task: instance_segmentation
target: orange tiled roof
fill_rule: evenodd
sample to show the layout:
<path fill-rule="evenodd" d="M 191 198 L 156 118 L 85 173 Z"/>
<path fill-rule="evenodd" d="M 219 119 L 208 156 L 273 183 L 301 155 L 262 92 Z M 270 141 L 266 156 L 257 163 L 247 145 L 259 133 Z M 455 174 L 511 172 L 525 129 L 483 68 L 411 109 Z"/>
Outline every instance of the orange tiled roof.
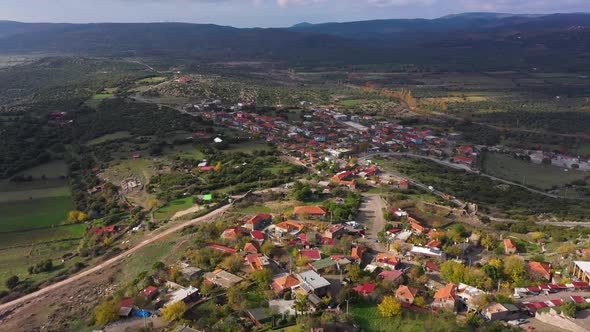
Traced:
<path fill-rule="evenodd" d="M 516 245 L 512 239 L 506 239 L 504 240 L 504 244 L 506 248 L 507 249 L 515 249 L 517 248 Z"/>
<path fill-rule="evenodd" d="M 457 286 L 451 283 L 444 286 L 446 287 L 441 288 L 435 293 L 434 298 L 435 299 L 448 300 L 455 300 L 456 298 L 456 292 Z"/>
<path fill-rule="evenodd" d="M 305 213 L 311 215 L 323 215 L 327 214 L 327 210 L 324 208 L 320 206 L 298 206 L 294 208 L 294 213 L 298 215 L 300 214 L 304 214 Z"/>
<path fill-rule="evenodd" d="M 299 231 L 303 230 L 305 226 L 302 224 L 298 223 L 294 221 L 285 221 L 276 225 L 277 227 L 285 229 L 295 228 L 296 229 Z"/>
<path fill-rule="evenodd" d="M 529 269 L 531 272 L 535 272 L 540 274 L 544 276 L 549 279 L 551 276 L 551 264 L 549 263 L 539 262 L 533 261 L 529 261 L 528 263 Z"/>
<path fill-rule="evenodd" d="M 418 291 L 418 289 L 409 287 L 404 285 L 401 285 L 396 291 L 396 296 L 408 298 L 413 298 L 417 295 Z"/>

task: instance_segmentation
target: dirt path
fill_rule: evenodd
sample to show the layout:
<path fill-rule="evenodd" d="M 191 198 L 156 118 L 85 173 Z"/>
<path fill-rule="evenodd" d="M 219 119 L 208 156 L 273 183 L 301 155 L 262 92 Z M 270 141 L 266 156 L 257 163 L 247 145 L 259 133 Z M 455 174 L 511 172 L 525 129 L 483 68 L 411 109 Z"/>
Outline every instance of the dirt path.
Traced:
<path fill-rule="evenodd" d="M 197 212 L 201 210 L 202 210 L 202 206 L 198 205 L 196 205 L 192 207 L 185 210 L 179 211 L 174 214 L 171 219 L 174 220 L 175 220 L 189 214 Z"/>
<path fill-rule="evenodd" d="M 134 247 L 114 257 L 91 268 L 68 278 L 62 281 L 53 284 L 39 290 L 7 303 L 0 305 L 0 317 L 3 317 L 6 311 L 23 304 L 26 306 L 30 301 L 72 284 L 91 275 L 96 274 L 120 261 L 126 257 L 146 246 L 162 239 L 180 230 L 189 225 L 196 224 L 220 215 L 229 209 L 233 205 L 229 204 L 204 216 L 182 223 L 155 235 L 154 236 L 143 241 Z"/>
<path fill-rule="evenodd" d="M 377 243 L 378 238 L 377 235 L 383 228 L 386 222 L 382 211 L 386 207 L 385 203 L 378 194 L 362 194 L 363 200 L 359 210 L 358 221 L 364 225 L 367 229 L 367 233 L 366 237 L 368 244 L 373 248 L 380 251 L 384 249 L 382 244 Z"/>

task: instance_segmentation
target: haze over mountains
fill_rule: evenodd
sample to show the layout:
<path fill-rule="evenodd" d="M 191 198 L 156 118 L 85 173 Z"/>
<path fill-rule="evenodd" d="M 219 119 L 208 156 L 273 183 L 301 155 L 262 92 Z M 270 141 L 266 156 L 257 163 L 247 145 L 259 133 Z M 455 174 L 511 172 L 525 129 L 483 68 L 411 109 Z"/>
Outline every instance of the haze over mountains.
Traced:
<path fill-rule="evenodd" d="M 455 56 L 474 55 L 485 50 L 532 58 L 542 57 L 556 50 L 576 63 L 590 47 L 590 15 L 585 13 L 542 15 L 517 15 L 493 13 L 467 13 L 432 19 L 400 19 L 318 24 L 302 23 L 289 28 L 253 28 L 243 29 L 207 24 L 165 23 L 137 23 L 63 24 L 0 22 L 0 53 L 62 53 L 120 55 L 132 54 L 147 55 L 165 54 L 184 55 L 255 57 L 283 58 L 297 53 L 302 57 L 324 50 L 333 55 L 330 50 L 353 50 L 364 52 L 371 50 L 387 56 L 404 57 L 417 50 L 430 50 L 438 55 Z"/>

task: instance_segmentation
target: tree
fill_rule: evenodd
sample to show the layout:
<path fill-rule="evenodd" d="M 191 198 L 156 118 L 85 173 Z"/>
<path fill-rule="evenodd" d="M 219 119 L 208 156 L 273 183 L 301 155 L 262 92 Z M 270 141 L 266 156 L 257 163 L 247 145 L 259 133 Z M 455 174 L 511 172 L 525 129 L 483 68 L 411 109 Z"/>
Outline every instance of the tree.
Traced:
<path fill-rule="evenodd" d="M 425 308 L 427 305 L 425 298 L 421 296 L 419 296 L 414 299 L 414 305 L 423 308 Z"/>
<path fill-rule="evenodd" d="M 358 282 L 362 277 L 362 271 L 359 266 L 355 265 L 351 265 L 348 270 L 348 274 L 350 278 L 353 282 Z"/>
<path fill-rule="evenodd" d="M 545 238 L 545 234 L 542 232 L 533 232 L 531 236 L 534 241 L 538 243 L 539 243 Z"/>
<path fill-rule="evenodd" d="M 76 210 L 73 210 L 68 212 L 67 221 L 70 223 L 82 222 L 86 220 L 87 219 L 87 215 L 84 213 L 80 211 Z"/>
<path fill-rule="evenodd" d="M 268 288 L 272 279 L 272 270 L 265 268 L 263 269 L 257 270 L 253 272 L 250 274 L 250 278 L 258 285 L 259 289 L 264 290 Z"/>
<path fill-rule="evenodd" d="M 266 241 L 265 244 L 264 242 L 260 248 L 260 251 L 264 254 L 268 256 L 275 248 L 275 245 L 270 241 Z"/>
<path fill-rule="evenodd" d="M 108 300 L 110 301 L 105 301 L 101 303 L 96 307 L 95 312 L 95 320 L 97 325 L 103 325 L 109 322 L 117 320 L 119 317 L 118 306 L 115 300 Z"/>
<path fill-rule="evenodd" d="M 559 255 L 563 256 L 567 256 L 574 252 L 575 250 L 575 246 L 571 243 L 567 242 L 569 243 L 564 243 L 559 246 L 556 250 Z"/>
<path fill-rule="evenodd" d="M 19 281 L 19 277 L 15 275 L 7 279 L 5 282 L 6 287 L 11 290 L 15 288 L 18 285 Z"/>
<path fill-rule="evenodd" d="M 526 276 L 527 272 L 526 266 L 524 260 L 517 256 L 508 256 L 504 261 L 504 273 L 511 278 L 514 282 L 518 282 L 524 280 Z"/>
<path fill-rule="evenodd" d="M 565 301 L 561 307 L 563 314 L 568 317 L 572 318 L 576 318 L 577 314 L 577 309 L 578 309 L 576 305 L 573 301 Z"/>
<path fill-rule="evenodd" d="M 155 270 L 163 270 L 165 266 L 164 262 L 158 261 L 156 262 L 152 265 L 152 269 Z"/>
<path fill-rule="evenodd" d="M 395 317 L 400 315 L 402 311 L 402 306 L 400 301 L 398 300 L 393 296 L 385 296 L 382 302 L 378 305 L 378 309 L 382 316 L 387 317 Z"/>
<path fill-rule="evenodd" d="M 241 271 L 240 270 L 244 264 L 244 261 L 242 257 L 238 255 L 232 255 L 227 257 L 221 262 L 220 267 L 232 273 L 237 273 L 235 272 Z"/>
<path fill-rule="evenodd" d="M 445 280 L 449 282 L 456 283 L 460 283 L 464 281 L 464 278 L 466 267 L 462 264 L 452 260 L 443 263 L 440 267 L 441 273 L 441 277 Z"/>
<path fill-rule="evenodd" d="M 174 321 L 180 320 L 183 316 L 187 309 L 187 308 L 186 304 L 182 301 L 177 301 L 177 302 L 170 304 L 166 306 L 162 309 L 162 319 L 169 322 Z"/>

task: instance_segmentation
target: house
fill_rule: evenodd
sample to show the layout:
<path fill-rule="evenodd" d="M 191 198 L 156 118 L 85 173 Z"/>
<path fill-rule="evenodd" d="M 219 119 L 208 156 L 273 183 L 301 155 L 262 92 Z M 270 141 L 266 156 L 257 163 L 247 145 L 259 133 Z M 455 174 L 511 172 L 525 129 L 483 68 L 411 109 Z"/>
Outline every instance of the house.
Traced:
<path fill-rule="evenodd" d="M 172 292 L 172 293 L 169 299 L 164 306 L 183 301 L 184 302 L 189 301 L 195 297 L 196 296 L 198 296 L 198 289 L 191 286 L 187 288 L 182 287 Z"/>
<path fill-rule="evenodd" d="M 201 269 L 192 266 L 187 263 L 182 262 L 181 264 L 180 262 L 180 272 L 186 280 L 190 280 L 189 281 L 202 274 L 203 271 Z"/>
<path fill-rule="evenodd" d="M 294 208 L 294 214 L 298 216 L 300 218 L 307 217 L 305 218 L 318 219 L 324 219 L 327 214 L 327 210 L 323 207 L 319 206 L 298 206 Z"/>
<path fill-rule="evenodd" d="M 426 244 L 426 247 L 431 248 L 433 248 L 440 249 L 440 247 L 442 244 L 442 242 L 438 240 L 432 240 Z"/>
<path fill-rule="evenodd" d="M 317 249 L 305 249 L 300 251 L 300 256 L 303 257 L 304 257 L 311 261 L 316 261 L 321 260 L 321 252 Z"/>
<path fill-rule="evenodd" d="M 385 268 L 389 268 L 393 270 L 395 270 L 396 266 L 400 263 L 400 260 L 396 257 L 392 255 L 385 253 L 379 253 L 376 258 L 377 265 L 379 265 Z"/>
<path fill-rule="evenodd" d="M 357 292 L 359 294 L 365 296 L 371 295 L 374 291 L 376 287 L 376 284 L 372 283 L 365 283 L 365 284 L 354 287 L 353 290 Z"/>
<path fill-rule="evenodd" d="M 300 285 L 301 282 L 300 282 L 298 278 L 291 274 L 284 274 L 276 277 L 272 280 L 271 287 L 278 293 L 284 292 L 284 291 L 293 289 Z"/>
<path fill-rule="evenodd" d="M 577 278 L 583 282 L 590 282 L 590 261 L 575 261 L 571 264 L 573 265 L 572 274 L 573 275 Z"/>
<path fill-rule="evenodd" d="M 490 321 L 494 321 L 501 320 L 506 321 L 513 320 L 519 318 L 519 309 L 514 305 L 509 303 L 503 304 L 497 303 L 493 303 L 489 305 L 489 306 L 482 310 L 482 315 Z"/>
<path fill-rule="evenodd" d="M 419 234 L 426 233 L 428 230 L 428 228 L 423 226 L 415 219 L 411 217 L 408 217 L 408 220 L 410 224 L 410 227 L 415 234 Z"/>
<path fill-rule="evenodd" d="M 308 264 L 310 268 L 317 272 L 322 272 L 328 270 L 334 266 L 338 271 L 344 266 L 349 265 L 351 262 L 344 257 L 334 256 L 331 257 L 315 261 Z"/>
<path fill-rule="evenodd" d="M 253 230 L 255 231 L 251 231 L 250 234 L 253 240 L 254 240 L 260 243 L 264 242 L 265 238 L 265 236 L 263 232 L 258 230 Z"/>
<path fill-rule="evenodd" d="M 294 221 L 287 221 L 279 223 L 275 226 L 277 230 L 283 233 L 289 233 L 293 235 L 294 235 L 302 231 L 305 227 L 303 224 L 298 223 Z"/>
<path fill-rule="evenodd" d="M 250 253 L 258 253 L 260 249 L 260 246 L 258 242 L 249 242 L 244 245 L 244 251 Z"/>
<path fill-rule="evenodd" d="M 543 262 L 530 261 L 529 260 L 528 265 L 529 276 L 534 279 L 538 280 L 543 279 L 547 280 L 551 280 L 552 275 L 551 272 L 551 265 L 552 264 Z"/>
<path fill-rule="evenodd" d="M 409 189 L 410 182 L 407 180 L 400 180 L 398 183 L 398 189 L 401 190 L 405 191 Z"/>
<path fill-rule="evenodd" d="M 430 261 L 425 264 L 425 270 L 428 272 L 440 272 L 440 270 L 439 266 L 435 263 L 431 261 Z"/>
<path fill-rule="evenodd" d="M 233 248 L 226 246 L 218 244 L 213 243 L 209 243 L 208 242 L 207 247 L 225 252 L 226 253 L 233 254 L 237 252 L 237 250 Z"/>
<path fill-rule="evenodd" d="M 462 164 L 470 166 L 473 164 L 474 160 L 474 159 L 470 157 L 460 156 L 454 156 L 451 158 L 451 162 L 455 163 Z"/>
<path fill-rule="evenodd" d="M 399 279 L 403 276 L 403 272 L 398 270 L 386 270 L 379 273 L 378 277 L 384 280 L 385 281 L 391 282 L 395 282 L 397 281 L 402 279 Z"/>
<path fill-rule="evenodd" d="M 513 240 L 511 239 L 505 239 L 504 241 L 505 253 L 508 255 L 515 254 L 517 251 L 517 247 Z"/>
<path fill-rule="evenodd" d="M 428 247 L 422 247 L 414 245 L 411 250 L 410 253 L 411 255 L 436 258 L 443 260 L 446 258 L 446 254 L 442 251 L 440 249 Z"/>
<path fill-rule="evenodd" d="M 427 235 L 429 239 L 434 240 L 439 240 L 445 236 L 447 234 L 443 231 L 441 231 L 434 229 L 432 229 L 428 231 Z"/>
<path fill-rule="evenodd" d="M 308 270 L 295 275 L 300 282 L 299 288 L 301 288 L 304 292 L 308 294 L 312 293 L 318 296 L 322 296 L 326 294 L 331 285 L 329 281 L 322 277 L 313 270 Z"/>
<path fill-rule="evenodd" d="M 269 300 L 269 310 L 276 312 L 282 315 L 295 316 L 296 312 L 294 308 L 295 306 L 295 300 L 290 300 L 276 299 L 274 300 Z"/>
<path fill-rule="evenodd" d="M 456 292 L 457 290 L 457 286 L 451 283 L 442 288 L 438 289 L 434 296 L 434 302 L 430 305 L 435 308 L 442 308 L 450 310 L 454 309 L 457 298 Z"/>
<path fill-rule="evenodd" d="M 414 301 L 418 293 L 418 289 L 410 287 L 403 285 L 402 285 L 396 290 L 395 297 L 402 302 L 406 303 L 413 304 Z"/>
<path fill-rule="evenodd" d="M 456 290 L 457 297 L 463 304 L 467 306 L 467 310 L 471 312 L 475 312 L 479 309 L 477 306 L 476 302 L 478 298 L 485 295 L 485 292 L 477 288 L 470 286 L 466 284 L 460 283 L 457 287 L 457 292 Z"/>
<path fill-rule="evenodd" d="M 215 284 L 225 288 L 228 288 L 242 281 L 244 279 L 221 269 L 218 269 L 212 272 L 208 273 L 207 272 L 204 276 L 207 281 L 213 284 Z"/>
<path fill-rule="evenodd" d="M 346 231 L 345 227 L 341 224 L 337 224 L 330 227 L 324 232 L 325 237 L 332 239 L 338 238 L 345 234 L 347 232 Z"/>
<path fill-rule="evenodd" d="M 157 287 L 153 286 L 149 286 L 140 292 L 140 294 L 149 299 L 152 299 L 159 294 L 160 290 Z"/>
<path fill-rule="evenodd" d="M 263 323 L 269 322 L 272 318 L 272 317 L 267 311 L 260 307 L 256 307 L 258 308 L 248 309 L 247 312 L 249 318 L 253 321 L 256 326 L 261 327 Z"/>
<path fill-rule="evenodd" d="M 360 244 L 355 247 L 352 248 L 351 257 L 356 260 L 360 262 L 363 258 L 363 256 L 367 250 L 367 247 L 364 245 Z"/>
<path fill-rule="evenodd" d="M 270 265 L 270 261 L 269 261 L 268 257 L 265 256 L 261 254 L 247 254 L 245 258 L 245 263 L 249 266 L 254 270 L 260 270 Z"/>
<path fill-rule="evenodd" d="M 268 214 L 257 214 L 246 221 L 246 223 L 242 226 L 245 228 L 252 231 L 253 230 L 262 230 L 272 222 L 272 215 Z"/>
<path fill-rule="evenodd" d="M 472 155 L 474 151 L 473 147 L 469 146 L 460 146 L 456 148 L 456 153 L 464 156 L 468 156 Z"/>

